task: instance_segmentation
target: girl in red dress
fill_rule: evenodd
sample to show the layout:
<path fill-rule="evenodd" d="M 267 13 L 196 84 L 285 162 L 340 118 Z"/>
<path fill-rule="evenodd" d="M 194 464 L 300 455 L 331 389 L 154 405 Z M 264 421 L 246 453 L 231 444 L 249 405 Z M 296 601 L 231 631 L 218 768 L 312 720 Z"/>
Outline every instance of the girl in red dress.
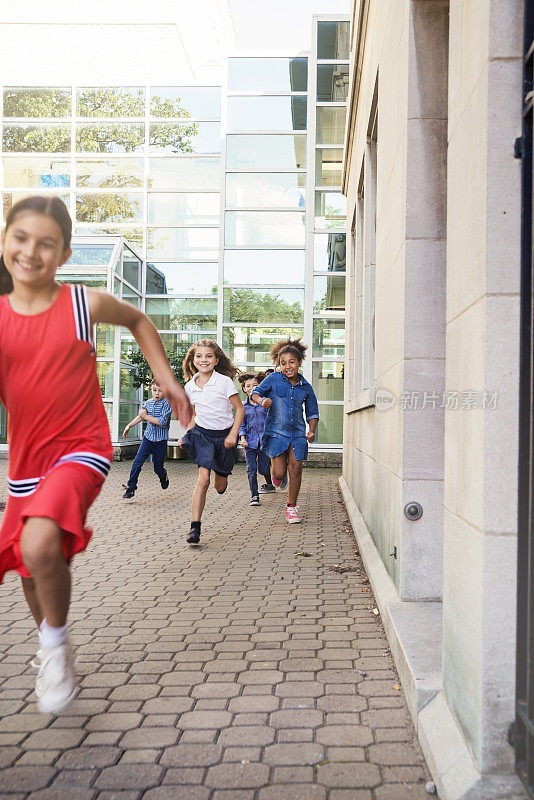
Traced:
<path fill-rule="evenodd" d="M 109 426 L 97 377 L 95 352 L 92 340 L 93 325 L 100 322 L 124 326 L 130 329 L 178 418 L 187 426 L 190 419 L 190 405 L 169 366 L 159 334 L 146 316 L 128 303 L 123 303 L 105 292 L 55 282 L 55 271 L 69 259 L 72 222 L 65 204 L 56 197 L 29 197 L 16 204 L 9 213 L 2 236 L 2 255 L 0 266 L 0 397 L 9 415 L 9 496 L 0 531 L 0 582 L 7 570 L 15 570 L 21 575 L 24 594 L 39 629 L 40 647 L 35 665 L 39 668 L 36 687 L 38 706 L 43 713 L 60 713 L 76 694 L 76 673 L 67 627 L 71 587 L 69 563 L 73 556 L 86 548 L 92 532 L 85 524 L 87 512 L 100 491 L 109 470 L 112 453 Z"/>

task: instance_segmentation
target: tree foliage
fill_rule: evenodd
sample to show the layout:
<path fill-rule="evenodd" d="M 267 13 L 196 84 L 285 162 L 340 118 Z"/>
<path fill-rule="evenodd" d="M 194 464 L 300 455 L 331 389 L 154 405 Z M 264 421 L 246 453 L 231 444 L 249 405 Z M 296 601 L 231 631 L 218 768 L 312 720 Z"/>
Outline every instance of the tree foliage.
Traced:
<path fill-rule="evenodd" d="M 133 367 L 133 384 L 136 389 L 142 386 L 149 387 L 153 376 L 152 372 L 143 354 L 138 349 L 130 355 L 129 360 Z M 178 381 L 183 385 L 184 379 L 182 368 L 182 363 L 189 346 L 187 342 L 177 344 L 175 349 L 171 351 L 165 350 L 173 371 Z"/>

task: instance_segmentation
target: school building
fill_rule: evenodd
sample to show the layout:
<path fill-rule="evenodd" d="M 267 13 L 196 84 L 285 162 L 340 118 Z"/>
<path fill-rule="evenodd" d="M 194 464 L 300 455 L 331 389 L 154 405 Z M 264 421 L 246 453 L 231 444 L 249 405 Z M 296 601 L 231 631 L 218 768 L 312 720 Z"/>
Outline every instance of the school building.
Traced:
<path fill-rule="evenodd" d="M 442 800 L 514 800 L 525 796 L 519 779 L 534 798 L 534 748 L 532 664 L 532 536 L 531 531 L 532 409 L 531 242 L 532 210 L 532 77 L 534 3 L 520 0 L 354 0 L 352 11 L 349 99 L 344 149 L 343 190 L 348 198 L 346 369 L 342 487 L 421 744 Z"/>
<path fill-rule="evenodd" d="M 203 337 L 215 338 L 240 368 L 260 370 L 270 366 L 269 347 L 282 336 L 302 336 L 309 347 L 303 374 L 315 386 L 321 414 L 314 451 L 339 454 L 342 446 L 345 336 L 346 198 L 340 190 L 349 66 L 349 16 L 315 16 L 301 21 L 311 28 L 311 50 L 285 53 L 236 50 L 227 4 L 213 1 L 213 29 L 183 20 L 172 2 L 129 3 L 128 23 L 106 4 L 96 3 L 84 26 L 77 26 L 68 9 L 49 14 L 36 2 L 8 12 L 0 27 L 4 49 L 0 56 L 1 91 L 2 193 L 4 216 L 18 199 L 30 193 L 57 194 L 68 204 L 74 223 L 73 255 L 59 278 L 106 289 L 145 311 L 157 326 L 170 357 L 178 364 L 190 344 Z M 129 333 L 100 325 L 96 331 L 98 372 L 114 443 L 119 447 L 124 424 L 136 415 L 142 391 L 134 386 L 133 342 Z M 199 61 L 197 44 L 203 35 L 209 38 L 210 55 Z M 0 415 L 0 448 L 7 449 L 5 411 Z M 24 50 L 34 55 L 24 63 L 16 45 L 26 36 Z M 129 431 L 132 442 L 140 437 L 140 428 Z"/>

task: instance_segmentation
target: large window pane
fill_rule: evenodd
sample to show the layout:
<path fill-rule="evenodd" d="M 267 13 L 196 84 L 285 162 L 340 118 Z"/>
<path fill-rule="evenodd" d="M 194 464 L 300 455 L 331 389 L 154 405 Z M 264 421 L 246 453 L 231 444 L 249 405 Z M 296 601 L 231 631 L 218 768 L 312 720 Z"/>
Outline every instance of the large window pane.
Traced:
<path fill-rule="evenodd" d="M 277 341 L 290 337 L 295 338 L 302 336 L 303 328 L 286 327 L 282 328 L 274 327 L 265 328 L 245 327 L 224 327 L 223 332 L 223 349 L 235 363 L 262 364 L 271 364 L 270 349 Z"/>
<path fill-rule="evenodd" d="M 9 188 L 45 188 L 68 187 L 70 183 L 70 161 L 65 158 L 51 156 L 35 157 L 14 157 L 3 157 L 3 186 Z"/>
<path fill-rule="evenodd" d="M 160 334 L 165 350 L 169 357 L 174 357 L 183 360 L 190 346 L 196 342 L 203 338 L 210 338 L 216 340 L 216 330 L 197 333 L 186 332 L 180 333 L 162 333 Z"/>
<path fill-rule="evenodd" d="M 314 235 L 314 271 L 321 271 L 344 272 L 346 269 L 346 233 L 319 233 Z"/>
<path fill-rule="evenodd" d="M 189 117 L 197 119 L 220 119 L 221 93 L 220 87 L 164 87 L 158 86 L 151 88 L 151 115 L 158 117 Z"/>
<path fill-rule="evenodd" d="M 188 224 L 195 225 L 218 224 L 220 209 L 220 195 L 216 193 L 153 193 L 148 195 L 148 223 L 160 225 L 181 225 Z"/>
<path fill-rule="evenodd" d="M 345 102 L 348 94 L 349 78 L 349 65 L 319 65 L 317 69 L 317 102 L 323 102 L 334 101 L 341 102 Z"/>
<path fill-rule="evenodd" d="M 343 312 L 345 309 L 345 276 L 322 276 L 314 278 L 313 309 L 315 314 L 338 312 Z"/>
<path fill-rule="evenodd" d="M 10 123 L 3 126 L 3 150 L 13 152 L 35 152 L 64 153 L 70 151 L 70 126 L 60 123 Z"/>
<path fill-rule="evenodd" d="M 344 405 L 329 405 L 321 403 L 319 406 L 320 419 L 316 431 L 316 442 L 320 444 L 342 444 L 343 440 L 343 427 Z"/>
<path fill-rule="evenodd" d="M 77 115 L 81 117 L 139 117 L 145 115 L 145 88 L 135 87 L 87 87 L 78 89 L 77 94 Z"/>
<path fill-rule="evenodd" d="M 318 59 L 329 59 L 348 60 L 350 53 L 350 22 L 319 21 L 317 27 L 317 55 Z"/>
<path fill-rule="evenodd" d="M 146 299 L 146 313 L 159 330 L 215 330 L 217 323 L 217 297 L 212 299 L 190 298 Z"/>
<path fill-rule="evenodd" d="M 81 152 L 114 153 L 138 152 L 144 149 L 144 123 L 86 123 L 76 125 L 76 151 Z"/>
<path fill-rule="evenodd" d="M 59 282 L 64 282 L 72 284 L 84 284 L 91 288 L 107 290 L 107 277 L 104 273 L 99 275 L 94 273 L 83 274 L 78 271 L 72 273 L 60 269 L 56 274 L 56 280 Z"/>
<path fill-rule="evenodd" d="M 307 91 L 307 58 L 230 58 L 228 62 L 228 91 Z"/>
<path fill-rule="evenodd" d="M 267 282 L 271 284 L 298 284 L 304 282 L 305 270 L 305 250 L 286 250 L 281 249 L 277 250 L 226 250 L 224 256 L 224 283 L 251 285 L 258 284 L 263 285 Z"/>
<path fill-rule="evenodd" d="M 306 168 L 306 134 L 284 135 L 237 135 L 227 135 L 227 169 L 244 169 L 269 170 L 273 169 L 288 170 Z"/>
<path fill-rule="evenodd" d="M 225 235 L 225 244 L 230 245 L 254 246 L 263 245 L 284 245 L 290 247 L 304 246 L 305 240 L 305 215 L 295 212 L 280 212 L 249 211 L 245 212 L 226 212 Z"/>
<path fill-rule="evenodd" d="M 317 107 L 316 128 L 316 144 L 325 144 L 342 145 L 344 141 L 345 123 L 346 111 L 345 107 Z"/>
<path fill-rule="evenodd" d="M 342 358 L 345 354 L 345 320 L 319 319 L 313 319 L 313 357 L 338 357 Z"/>
<path fill-rule="evenodd" d="M 242 287 L 244 288 L 224 288 L 223 315 L 224 322 L 291 323 L 302 323 L 304 310 L 304 290 L 298 289 L 254 289 Z"/>
<path fill-rule="evenodd" d="M 76 217 L 78 222 L 94 222 L 98 223 L 113 222 L 142 222 L 143 216 L 143 198 L 142 194 L 112 193 L 93 193 L 89 194 L 76 194 Z"/>
<path fill-rule="evenodd" d="M 114 324 L 100 323 L 97 325 L 96 344 L 97 358 L 108 358 L 113 359 L 114 355 L 115 327 Z"/>
<path fill-rule="evenodd" d="M 133 370 L 123 367 L 120 371 L 120 399 L 134 403 L 137 399 L 137 389 L 134 388 L 133 381 Z"/>
<path fill-rule="evenodd" d="M 193 266 L 190 262 L 180 263 L 152 263 L 148 262 L 146 266 L 147 272 L 146 294 L 209 294 L 216 293 L 218 280 L 218 263 L 201 263 L 195 262 Z"/>
<path fill-rule="evenodd" d="M 147 257 L 154 260 L 167 260 L 171 261 L 196 259 L 201 260 L 218 259 L 219 241 L 219 228 L 191 228 L 187 229 L 171 228 L 148 228 Z"/>
<path fill-rule="evenodd" d="M 96 227 L 88 226 L 86 227 L 78 226 L 74 230 L 74 234 L 85 235 L 107 235 L 111 236 L 120 235 L 124 237 L 126 241 L 133 245 L 137 252 L 142 252 L 143 242 L 143 228 L 127 228 L 129 227 L 113 228 Z"/>
<path fill-rule="evenodd" d="M 74 245 L 72 249 L 72 254 L 66 265 L 75 265 L 103 267 L 108 265 L 113 252 L 113 245 Z"/>
<path fill-rule="evenodd" d="M 151 123 L 150 130 L 149 149 L 151 153 L 161 152 L 166 154 L 187 153 L 217 153 L 221 151 L 220 122 L 202 122 L 174 123 Z"/>
<path fill-rule="evenodd" d="M 114 158 L 76 159 L 77 187 L 100 188 L 126 188 L 143 186 L 144 162 L 142 158 Z"/>
<path fill-rule="evenodd" d="M 4 220 L 5 220 L 13 205 L 25 198 L 34 195 L 35 191 L 18 191 L 16 192 L 4 192 L 2 196 Z M 56 193 L 51 193 L 51 192 L 46 194 L 50 196 L 50 197 L 55 196 L 60 198 L 68 207 L 69 205 L 69 198 L 68 194 Z"/>
<path fill-rule="evenodd" d="M 313 362 L 312 371 L 312 383 L 316 396 L 319 401 L 342 401 L 344 398 L 344 362 L 323 362 Z"/>
<path fill-rule="evenodd" d="M 316 151 L 316 169 L 315 182 L 317 186 L 328 186 L 341 187 L 342 179 L 343 149 L 333 148 L 318 148 Z"/>
<path fill-rule="evenodd" d="M 120 403 L 119 408 L 119 429 L 120 435 L 127 424 L 138 415 L 139 409 L 139 403 Z"/>
<path fill-rule="evenodd" d="M 319 228 L 346 228 L 347 204 L 347 197 L 340 193 L 318 191 L 315 194 L 315 226 Z"/>
<path fill-rule="evenodd" d="M 71 89 L 67 88 L 19 87 L 5 87 L 3 91 L 3 111 L 4 117 L 38 118 L 61 117 L 71 117 Z"/>
<path fill-rule="evenodd" d="M 98 361 L 96 365 L 98 379 L 103 397 L 113 397 L 113 389 L 114 367 L 113 361 Z"/>
<path fill-rule="evenodd" d="M 123 277 L 133 286 L 139 289 L 141 280 L 141 260 L 133 254 L 128 248 L 123 248 Z M 123 297 L 126 291 L 131 292 L 127 287 L 123 287 Z"/>
<path fill-rule="evenodd" d="M 306 173 L 228 173 L 226 179 L 226 207 L 255 208 L 304 208 L 306 203 Z"/>
<path fill-rule="evenodd" d="M 238 96 L 228 98 L 228 130 L 234 131 L 307 130 L 307 97 L 292 96 L 281 97 L 271 96 L 255 97 Z"/>
<path fill-rule="evenodd" d="M 148 185 L 149 189 L 178 189 L 182 191 L 219 191 L 221 179 L 220 174 L 220 158 L 196 158 L 192 157 L 168 158 L 149 158 L 149 170 Z"/>

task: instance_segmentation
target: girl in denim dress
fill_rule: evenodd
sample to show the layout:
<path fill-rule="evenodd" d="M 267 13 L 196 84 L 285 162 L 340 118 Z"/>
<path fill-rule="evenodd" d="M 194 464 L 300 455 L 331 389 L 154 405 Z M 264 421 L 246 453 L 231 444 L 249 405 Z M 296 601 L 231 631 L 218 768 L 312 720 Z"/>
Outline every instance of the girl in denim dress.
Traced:
<path fill-rule="evenodd" d="M 285 518 L 288 523 L 300 523 L 301 519 L 298 510 L 297 501 L 301 483 L 303 461 L 307 459 L 308 443 L 315 441 L 315 431 L 319 420 L 318 403 L 312 386 L 299 372 L 307 347 L 298 339 L 294 340 L 288 339 L 277 342 L 271 349 L 271 358 L 280 371 L 268 375 L 252 393 L 251 399 L 269 410 L 262 439 L 262 447 L 271 458 L 273 486 L 280 486 L 288 470 L 289 478 L 288 502 L 285 508 Z M 303 413 L 303 408 L 309 428 L 307 433 Z"/>

